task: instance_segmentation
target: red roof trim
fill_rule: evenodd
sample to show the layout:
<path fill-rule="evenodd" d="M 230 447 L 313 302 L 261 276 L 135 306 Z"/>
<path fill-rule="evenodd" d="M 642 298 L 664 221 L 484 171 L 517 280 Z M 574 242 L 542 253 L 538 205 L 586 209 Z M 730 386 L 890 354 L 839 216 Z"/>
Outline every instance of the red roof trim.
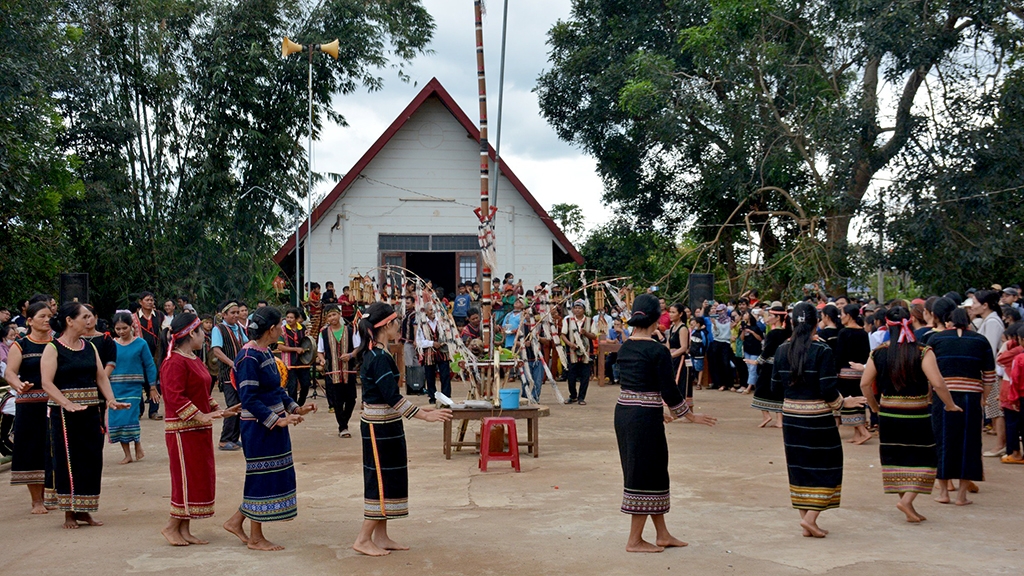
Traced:
<path fill-rule="evenodd" d="M 436 95 L 443 104 L 463 126 L 476 142 L 480 143 L 480 133 L 475 125 L 436 78 L 432 78 L 419 93 L 347 173 L 319 205 L 314 208 L 312 214 L 312 222 L 314 227 L 356 180 L 363 170 L 412 116 L 429 97 Z M 500 167 L 501 172 L 540 218 L 559 243 L 578 264 L 583 265 L 583 258 L 553 220 L 507 165 L 503 162 Z M 295 249 L 296 237 L 292 234 L 273 258 L 279 265 Z M 300 238 L 305 238 L 310 220 L 306 219 L 300 227 Z M 489 152 L 492 160 L 496 159 L 495 149 L 489 145 Z"/>

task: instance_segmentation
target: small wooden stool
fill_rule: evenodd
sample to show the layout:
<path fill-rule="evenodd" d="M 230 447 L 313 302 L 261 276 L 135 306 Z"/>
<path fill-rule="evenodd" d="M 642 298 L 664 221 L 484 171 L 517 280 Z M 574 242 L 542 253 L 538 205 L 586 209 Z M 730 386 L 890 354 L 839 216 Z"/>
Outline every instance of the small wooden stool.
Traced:
<path fill-rule="evenodd" d="M 487 472 L 487 461 L 510 461 L 516 472 L 520 472 L 520 465 L 515 417 L 488 417 L 483 419 L 481 434 L 481 444 L 479 465 L 480 471 Z M 499 452 L 491 452 L 491 430 L 499 426 L 506 426 L 508 431 L 509 447 L 507 452 L 502 451 L 503 447 L 499 444 L 495 449 Z"/>

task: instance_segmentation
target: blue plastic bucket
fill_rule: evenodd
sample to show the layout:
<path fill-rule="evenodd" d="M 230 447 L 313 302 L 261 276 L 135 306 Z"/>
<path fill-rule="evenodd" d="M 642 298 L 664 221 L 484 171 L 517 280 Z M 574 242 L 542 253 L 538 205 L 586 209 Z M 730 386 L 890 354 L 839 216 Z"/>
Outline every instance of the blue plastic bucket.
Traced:
<path fill-rule="evenodd" d="M 518 409 L 520 406 L 520 390 L 517 388 L 511 389 L 500 389 L 500 404 L 502 409 Z"/>

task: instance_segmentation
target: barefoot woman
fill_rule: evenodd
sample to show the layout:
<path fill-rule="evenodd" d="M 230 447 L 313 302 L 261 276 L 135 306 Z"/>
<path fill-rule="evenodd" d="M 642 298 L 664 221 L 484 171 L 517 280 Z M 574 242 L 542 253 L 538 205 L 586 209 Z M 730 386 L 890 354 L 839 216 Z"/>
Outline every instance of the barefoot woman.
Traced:
<path fill-rule="evenodd" d="M 75 529 L 82 522 L 92 526 L 103 525 L 90 516 L 98 509 L 102 471 L 103 432 L 100 405 L 102 396 L 110 410 L 128 409 L 129 405 L 115 400 L 97 350 L 82 338 L 92 313 L 78 302 L 64 303 L 50 322 L 51 328 L 60 336 L 44 348 L 41 360 L 42 388 L 48 393 L 50 444 L 53 472 L 53 487 L 58 507 L 65 512 L 64 528 Z"/>
<path fill-rule="evenodd" d="M 171 507 L 169 523 L 161 532 L 170 544 L 177 546 L 208 543 L 190 534 L 190 520 L 213 517 L 216 484 L 212 424 L 212 420 L 241 411 L 238 405 L 228 410 L 219 410 L 216 401 L 211 398 L 212 379 L 204 363 L 196 356 L 196 351 L 202 349 L 205 339 L 200 320 L 193 313 L 184 313 L 176 315 L 170 325 L 170 352 L 162 364 L 160 373 L 165 405 L 165 438 L 169 458 L 171 482 Z"/>
<path fill-rule="evenodd" d="M 268 306 L 257 309 L 249 323 L 249 341 L 234 359 L 233 379 L 241 402 L 241 436 L 246 463 L 246 471 L 242 505 L 224 526 L 254 550 L 276 551 L 284 548 L 265 539 L 262 528 L 263 523 L 293 519 L 297 515 L 296 484 L 288 425 L 302 423 L 302 416 L 317 409 L 315 403 L 300 407 L 288 395 L 281 385 L 282 377 L 269 346 L 279 340 L 282 334 L 281 313 L 275 308 Z M 245 517 L 251 522 L 251 532 L 247 537 L 241 526 Z"/>
<path fill-rule="evenodd" d="M 446 409 L 419 408 L 401 395 L 398 387 L 399 375 L 396 362 L 388 351 L 388 344 L 400 334 L 400 326 L 393 308 L 388 304 L 377 302 L 369 306 L 359 324 L 360 344 L 354 355 L 362 364 L 360 375 L 364 404 L 360 425 L 363 448 L 364 495 L 364 521 L 353 547 L 357 551 L 370 556 L 381 556 L 389 554 L 391 550 L 405 550 L 409 549 L 391 540 L 387 532 L 387 520 L 408 516 L 408 477 L 406 444 L 402 418 L 417 418 L 430 422 L 441 422 L 451 420 L 452 412 Z"/>
<path fill-rule="evenodd" d="M 794 333 L 790 341 L 780 346 L 774 358 L 772 387 L 783 392 L 783 433 L 792 504 L 800 513 L 803 536 L 823 538 L 828 532 L 818 527 L 816 520 L 822 511 L 839 507 L 843 470 L 843 450 L 833 411 L 846 407 L 864 406 L 864 397 L 844 397 L 837 391 L 835 362 L 832 351 L 828 346 L 816 340 L 817 312 L 813 305 L 802 301 L 794 307 L 792 314 Z"/>
<path fill-rule="evenodd" d="M 16 440 L 11 469 L 11 485 L 27 485 L 32 503 L 32 514 L 47 514 L 43 496 L 44 480 L 50 464 L 45 456 L 49 453 L 47 438 L 47 395 L 41 385 L 40 361 L 44 349 L 51 340 L 50 325 L 51 311 L 45 302 L 38 302 L 29 306 L 26 314 L 27 324 L 31 331 L 27 336 L 15 342 L 9 351 L 6 380 L 17 393 L 14 432 Z"/>
<path fill-rule="evenodd" d="M 910 311 L 895 305 L 886 312 L 886 323 L 889 333 L 889 341 L 881 345 L 872 352 L 861 381 L 861 390 L 872 410 L 879 414 L 879 438 L 884 492 L 901 496 L 896 508 L 905 514 L 907 522 L 917 523 L 927 519 L 915 510 L 913 502 L 918 494 L 931 494 L 936 475 L 936 446 L 930 420 L 931 416 L 929 397 L 933 389 L 948 413 L 962 411 L 953 401 L 942 377 L 932 349 L 918 345 L 912 326 Z M 875 387 L 882 396 L 880 404 L 875 399 Z"/>
<path fill-rule="evenodd" d="M 134 336 L 133 315 L 126 310 L 117 312 L 113 318 L 114 328 L 118 338 L 114 341 L 116 348 L 116 364 L 110 378 L 112 389 L 117 400 L 131 405 L 130 409 L 109 414 L 108 419 L 108 435 L 110 444 L 119 443 L 124 453 L 124 458 L 120 464 L 132 463 L 131 444 L 135 444 L 135 459 L 140 460 L 145 456 L 141 444 L 140 416 L 144 392 L 151 402 L 159 402 L 159 394 L 154 384 L 157 380 L 157 368 L 145 339 Z"/>
<path fill-rule="evenodd" d="M 717 420 L 710 416 L 692 413 L 676 383 L 669 349 L 652 339 L 660 314 L 660 303 L 653 295 L 645 294 L 636 298 L 628 324 L 634 327 L 633 335 L 622 345 L 618 357 L 621 391 L 615 410 L 615 428 L 624 480 L 622 511 L 632 517 L 626 550 L 630 552 L 660 552 L 666 547 L 688 545 L 671 535 L 667 529 L 664 518 L 670 507 L 667 442 L 664 423 L 685 416 L 689 421 L 714 426 Z M 649 515 L 657 532 L 654 544 L 644 541 L 641 536 Z M 671 414 L 664 413 L 662 405 L 668 405 Z"/>
<path fill-rule="evenodd" d="M 756 359 L 757 380 L 751 406 L 760 409 L 763 417 L 762 423 L 758 426 L 763 428 L 770 427 L 782 428 L 781 414 L 783 406 L 783 395 L 782 390 L 773 390 L 772 383 L 772 371 L 775 354 L 779 346 L 789 339 L 792 334 L 788 313 L 780 301 L 774 301 L 768 311 L 766 322 L 770 329 L 764 339 L 761 355 Z M 773 425 L 773 413 L 780 414 Z"/>

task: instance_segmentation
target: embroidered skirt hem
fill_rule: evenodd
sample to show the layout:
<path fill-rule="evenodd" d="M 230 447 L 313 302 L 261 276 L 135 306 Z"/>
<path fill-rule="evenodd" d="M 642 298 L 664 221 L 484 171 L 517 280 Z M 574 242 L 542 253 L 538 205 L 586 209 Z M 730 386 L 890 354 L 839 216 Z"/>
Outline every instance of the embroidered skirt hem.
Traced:
<path fill-rule="evenodd" d="M 620 402 L 615 407 L 614 423 L 623 475 L 623 497 L 621 511 L 627 514 L 664 514 L 670 511 L 670 498 L 668 466 L 668 448 L 661 406 L 627 405 Z"/>
<path fill-rule="evenodd" d="M 368 520 L 387 520 L 407 517 L 409 513 L 408 502 L 408 485 L 407 448 L 403 422 L 399 417 L 390 421 L 370 423 L 361 418 L 360 426 L 362 441 L 364 485 L 364 518 Z"/>
<path fill-rule="evenodd" d="M 11 485 L 20 485 L 43 484 L 45 480 L 48 449 L 48 434 L 47 407 L 45 402 L 16 403 L 16 413 L 13 430 L 16 441 L 13 450 L 11 468 Z"/>

